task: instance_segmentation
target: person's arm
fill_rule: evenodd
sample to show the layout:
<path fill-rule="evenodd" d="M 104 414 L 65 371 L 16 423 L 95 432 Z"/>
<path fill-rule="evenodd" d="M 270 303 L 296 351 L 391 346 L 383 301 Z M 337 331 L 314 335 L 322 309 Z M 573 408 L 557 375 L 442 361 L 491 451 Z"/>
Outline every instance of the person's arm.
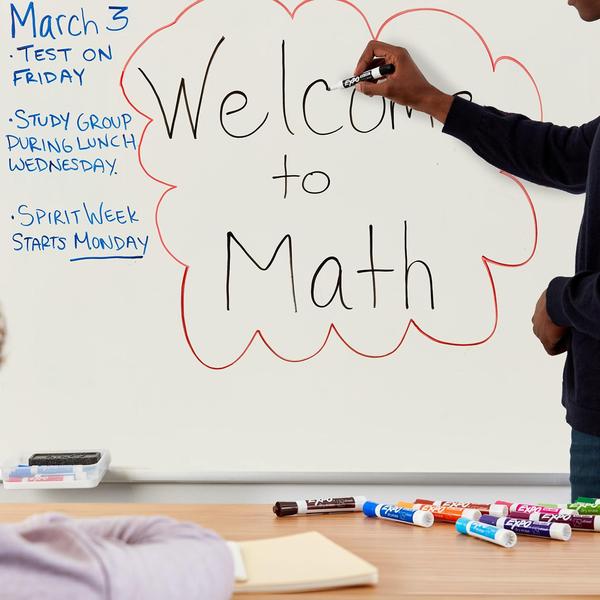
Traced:
<path fill-rule="evenodd" d="M 28 553 L 61 562 L 62 584 L 65 590 L 75 581 L 90 579 L 92 584 L 108 590 L 107 594 L 114 598 L 143 598 L 147 600 L 178 600 L 182 598 L 209 598 L 213 600 L 229 600 L 234 584 L 233 558 L 225 542 L 215 533 L 192 523 L 186 523 L 163 517 L 128 517 L 74 520 L 60 514 L 45 514 L 29 519 L 19 528 Z"/>
<path fill-rule="evenodd" d="M 227 600 L 232 594 L 234 582 L 233 560 L 230 551 L 223 540 L 215 533 L 192 523 L 180 522 L 166 517 L 123 517 L 77 521 L 76 525 L 92 539 L 98 541 L 103 558 L 109 569 L 114 588 L 120 591 L 119 597 L 138 597 L 150 600 L 164 600 L 184 598 L 209 598 L 216 600 Z"/>
<path fill-rule="evenodd" d="M 379 83 L 361 83 L 358 89 L 368 95 L 379 95 L 428 114 L 444 124 L 444 132 L 463 141 L 487 162 L 514 175 L 541 185 L 558 188 L 573 193 L 585 192 L 589 156 L 592 140 L 600 122 L 600 117 L 580 127 L 563 127 L 531 120 L 522 115 L 506 113 L 490 107 L 484 107 L 461 98 L 443 93 L 428 82 L 405 49 L 374 41 L 368 44 L 356 68 L 356 73 L 362 72 L 374 64 L 385 62 L 394 64 L 395 72 Z"/>
<path fill-rule="evenodd" d="M 551 281 L 547 291 L 547 311 L 552 321 L 558 325 L 576 330 L 594 338 L 600 341 L 600 272 L 581 272 L 572 277 L 557 277 Z"/>
<path fill-rule="evenodd" d="M 91 536 L 111 540 L 117 540 L 129 544 L 146 544 L 167 541 L 171 539 L 197 538 L 220 540 L 219 536 L 212 531 L 200 528 L 192 523 L 176 521 L 172 519 L 158 516 L 144 517 L 115 517 L 88 519 L 83 519 L 76 521 L 77 527 Z"/>
<path fill-rule="evenodd" d="M 475 153 L 494 166 L 509 173 L 537 184 L 577 194 L 585 192 L 590 149 L 600 118 L 594 120 L 579 127 L 565 127 L 532 120 L 520 114 L 506 113 L 491 107 L 484 107 L 459 97 L 453 100 L 442 131 L 468 144 Z"/>

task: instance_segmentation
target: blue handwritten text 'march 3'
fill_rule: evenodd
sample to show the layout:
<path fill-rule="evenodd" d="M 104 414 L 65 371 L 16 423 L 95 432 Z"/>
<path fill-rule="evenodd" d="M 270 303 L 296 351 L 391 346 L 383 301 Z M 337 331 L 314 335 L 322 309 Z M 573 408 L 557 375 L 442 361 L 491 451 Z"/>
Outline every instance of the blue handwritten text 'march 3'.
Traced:
<path fill-rule="evenodd" d="M 106 6 L 107 14 L 103 22 L 94 18 L 88 18 L 84 6 L 72 14 L 58 13 L 40 13 L 35 2 L 31 0 L 24 9 L 11 2 L 10 6 L 11 36 L 14 40 L 21 33 L 35 39 L 40 38 L 49 38 L 55 40 L 62 37 L 100 36 L 104 32 L 118 32 L 124 30 L 129 25 L 128 6 Z"/>

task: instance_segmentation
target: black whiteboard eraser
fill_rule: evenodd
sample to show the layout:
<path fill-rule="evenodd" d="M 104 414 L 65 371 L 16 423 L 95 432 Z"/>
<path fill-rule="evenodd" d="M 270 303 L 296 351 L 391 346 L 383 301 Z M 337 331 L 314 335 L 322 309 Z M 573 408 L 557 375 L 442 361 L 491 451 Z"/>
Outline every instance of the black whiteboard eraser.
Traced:
<path fill-rule="evenodd" d="M 97 464 L 101 458 L 101 452 L 76 452 L 74 453 L 37 453 L 30 456 L 28 463 L 31 466 L 56 465 L 90 465 Z"/>

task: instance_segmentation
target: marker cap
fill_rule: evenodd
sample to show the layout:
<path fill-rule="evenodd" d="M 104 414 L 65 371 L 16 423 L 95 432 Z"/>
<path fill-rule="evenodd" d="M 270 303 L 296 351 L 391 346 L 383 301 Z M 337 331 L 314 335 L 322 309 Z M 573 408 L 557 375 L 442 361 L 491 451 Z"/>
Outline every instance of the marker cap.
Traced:
<path fill-rule="evenodd" d="M 482 515 L 480 522 L 483 523 L 497 527 L 497 522 L 498 522 L 501 517 L 497 517 L 492 515 Z"/>
<path fill-rule="evenodd" d="M 498 503 L 494 504 L 491 504 L 489 510 L 489 514 L 496 517 L 503 517 L 508 515 L 509 509 L 509 505 L 502 503 Z"/>
<path fill-rule="evenodd" d="M 505 547 L 510 548 L 516 545 L 517 541 L 517 535 L 512 531 L 505 529 L 500 529 L 496 536 L 496 542 Z"/>
<path fill-rule="evenodd" d="M 276 502 L 273 507 L 273 511 L 278 517 L 296 515 L 298 512 L 298 504 L 295 502 Z"/>
<path fill-rule="evenodd" d="M 583 497 L 577 497 L 576 502 L 588 504 L 600 504 L 600 500 L 595 498 Z"/>
<path fill-rule="evenodd" d="M 468 519 L 478 521 L 482 518 L 482 514 L 479 510 L 473 509 L 465 509 L 462 513 L 462 517 L 464 517 Z"/>
<path fill-rule="evenodd" d="M 458 532 L 466 535 L 467 533 L 467 525 L 468 525 L 470 521 L 468 518 L 462 517 L 457 520 L 455 527 Z"/>
<path fill-rule="evenodd" d="M 434 523 L 434 516 L 431 512 L 419 510 L 415 510 L 413 517 L 413 523 L 418 526 L 425 527 L 431 527 Z"/>
<path fill-rule="evenodd" d="M 366 501 L 363 505 L 363 513 L 368 517 L 375 517 L 376 515 L 376 509 L 378 505 L 379 504 L 371 501 Z"/>
<path fill-rule="evenodd" d="M 355 499 L 356 508 L 359 512 L 363 508 L 364 504 L 367 500 L 365 496 L 356 496 Z"/>
<path fill-rule="evenodd" d="M 572 531 L 571 527 L 568 524 L 554 523 L 549 528 L 551 538 L 564 541 L 568 541 L 571 537 Z"/>

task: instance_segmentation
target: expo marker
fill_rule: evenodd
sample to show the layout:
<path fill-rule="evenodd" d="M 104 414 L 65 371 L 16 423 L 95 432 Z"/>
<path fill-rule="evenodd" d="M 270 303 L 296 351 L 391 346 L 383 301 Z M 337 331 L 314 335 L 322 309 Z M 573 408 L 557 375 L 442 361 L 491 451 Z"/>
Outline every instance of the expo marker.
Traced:
<path fill-rule="evenodd" d="M 523 519 L 507 517 L 496 517 L 489 515 L 483 515 L 480 522 L 495 526 L 504 529 L 509 530 L 517 534 L 567 541 L 571 538 L 571 528 L 568 524 L 556 523 L 548 523 L 536 521 L 527 518 Z"/>
<path fill-rule="evenodd" d="M 87 474 L 85 468 L 81 465 L 75 465 L 71 466 L 63 465 L 33 466 L 23 465 L 19 465 L 8 473 L 8 478 L 28 478 L 40 475 L 74 475 L 76 479 L 87 479 Z"/>
<path fill-rule="evenodd" d="M 455 525 L 457 531 L 462 534 L 478 538 L 508 548 L 515 546 L 517 542 L 517 535 L 512 531 L 506 529 L 502 529 L 488 524 L 475 521 L 464 518 L 460 518 Z"/>
<path fill-rule="evenodd" d="M 483 514 L 489 514 L 500 517 L 508 515 L 508 508 L 502 504 L 486 504 L 454 501 L 438 500 L 416 499 L 415 504 L 427 504 L 442 507 L 461 509 L 473 509 L 478 510 Z"/>
<path fill-rule="evenodd" d="M 600 504 L 600 499 L 595 498 L 579 497 L 576 500 L 577 503 L 592 504 Z"/>
<path fill-rule="evenodd" d="M 75 475 L 36 475 L 31 477 L 8 477 L 6 481 L 10 483 L 37 483 L 56 482 L 60 482 L 75 481 Z"/>
<path fill-rule="evenodd" d="M 547 523 L 563 523 L 569 525 L 572 529 L 590 531 L 600 531 L 600 516 L 571 514 L 558 514 L 558 515 L 547 513 L 535 512 L 530 514 L 522 512 L 511 512 L 508 516 L 512 518 L 528 519 L 532 521 L 537 521 Z"/>
<path fill-rule="evenodd" d="M 544 504 L 540 505 L 547 509 L 549 508 L 556 509 L 556 508 L 561 509 L 565 512 L 575 512 L 582 515 L 600 515 L 600 504 L 576 502 L 575 503 L 559 504 Z"/>
<path fill-rule="evenodd" d="M 354 76 L 343 80 L 327 89 L 329 90 L 333 90 L 352 87 L 362 82 L 372 82 L 378 80 L 394 73 L 396 67 L 392 64 L 384 64 L 384 65 L 368 70 L 359 75 Z"/>
<path fill-rule="evenodd" d="M 596 516 L 600 516 L 600 505 L 596 504 L 581 504 L 575 507 L 575 511 L 580 515 Z"/>
<path fill-rule="evenodd" d="M 416 510 L 420 510 L 432 513 L 435 521 L 450 523 L 456 523 L 457 520 L 462 517 L 477 521 L 481 518 L 482 514 L 479 510 L 473 509 L 452 508 L 448 507 L 441 507 L 429 504 L 418 504 L 403 502 L 397 502 L 395 506 Z"/>
<path fill-rule="evenodd" d="M 574 510 L 565 508 L 550 508 L 546 506 L 520 503 L 512 503 L 505 501 L 497 501 L 497 504 L 501 504 L 508 507 L 508 512 L 519 512 L 528 513 L 539 512 L 553 514 L 571 514 L 575 512 Z"/>
<path fill-rule="evenodd" d="M 388 504 L 381 504 L 367 501 L 363 507 L 363 513 L 368 517 L 376 517 L 382 519 L 416 525 L 422 527 L 431 527 L 434 522 L 434 517 L 432 513 L 424 511 L 404 508 Z"/>
<path fill-rule="evenodd" d="M 295 515 L 305 515 L 344 512 L 360 512 L 367 499 L 363 496 L 355 496 L 357 497 L 329 498 L 321 498 L 306 500 L 299 500 L 292 502 L 276 502 L 273 508 L 273 512 L 279 517 Z"/>

